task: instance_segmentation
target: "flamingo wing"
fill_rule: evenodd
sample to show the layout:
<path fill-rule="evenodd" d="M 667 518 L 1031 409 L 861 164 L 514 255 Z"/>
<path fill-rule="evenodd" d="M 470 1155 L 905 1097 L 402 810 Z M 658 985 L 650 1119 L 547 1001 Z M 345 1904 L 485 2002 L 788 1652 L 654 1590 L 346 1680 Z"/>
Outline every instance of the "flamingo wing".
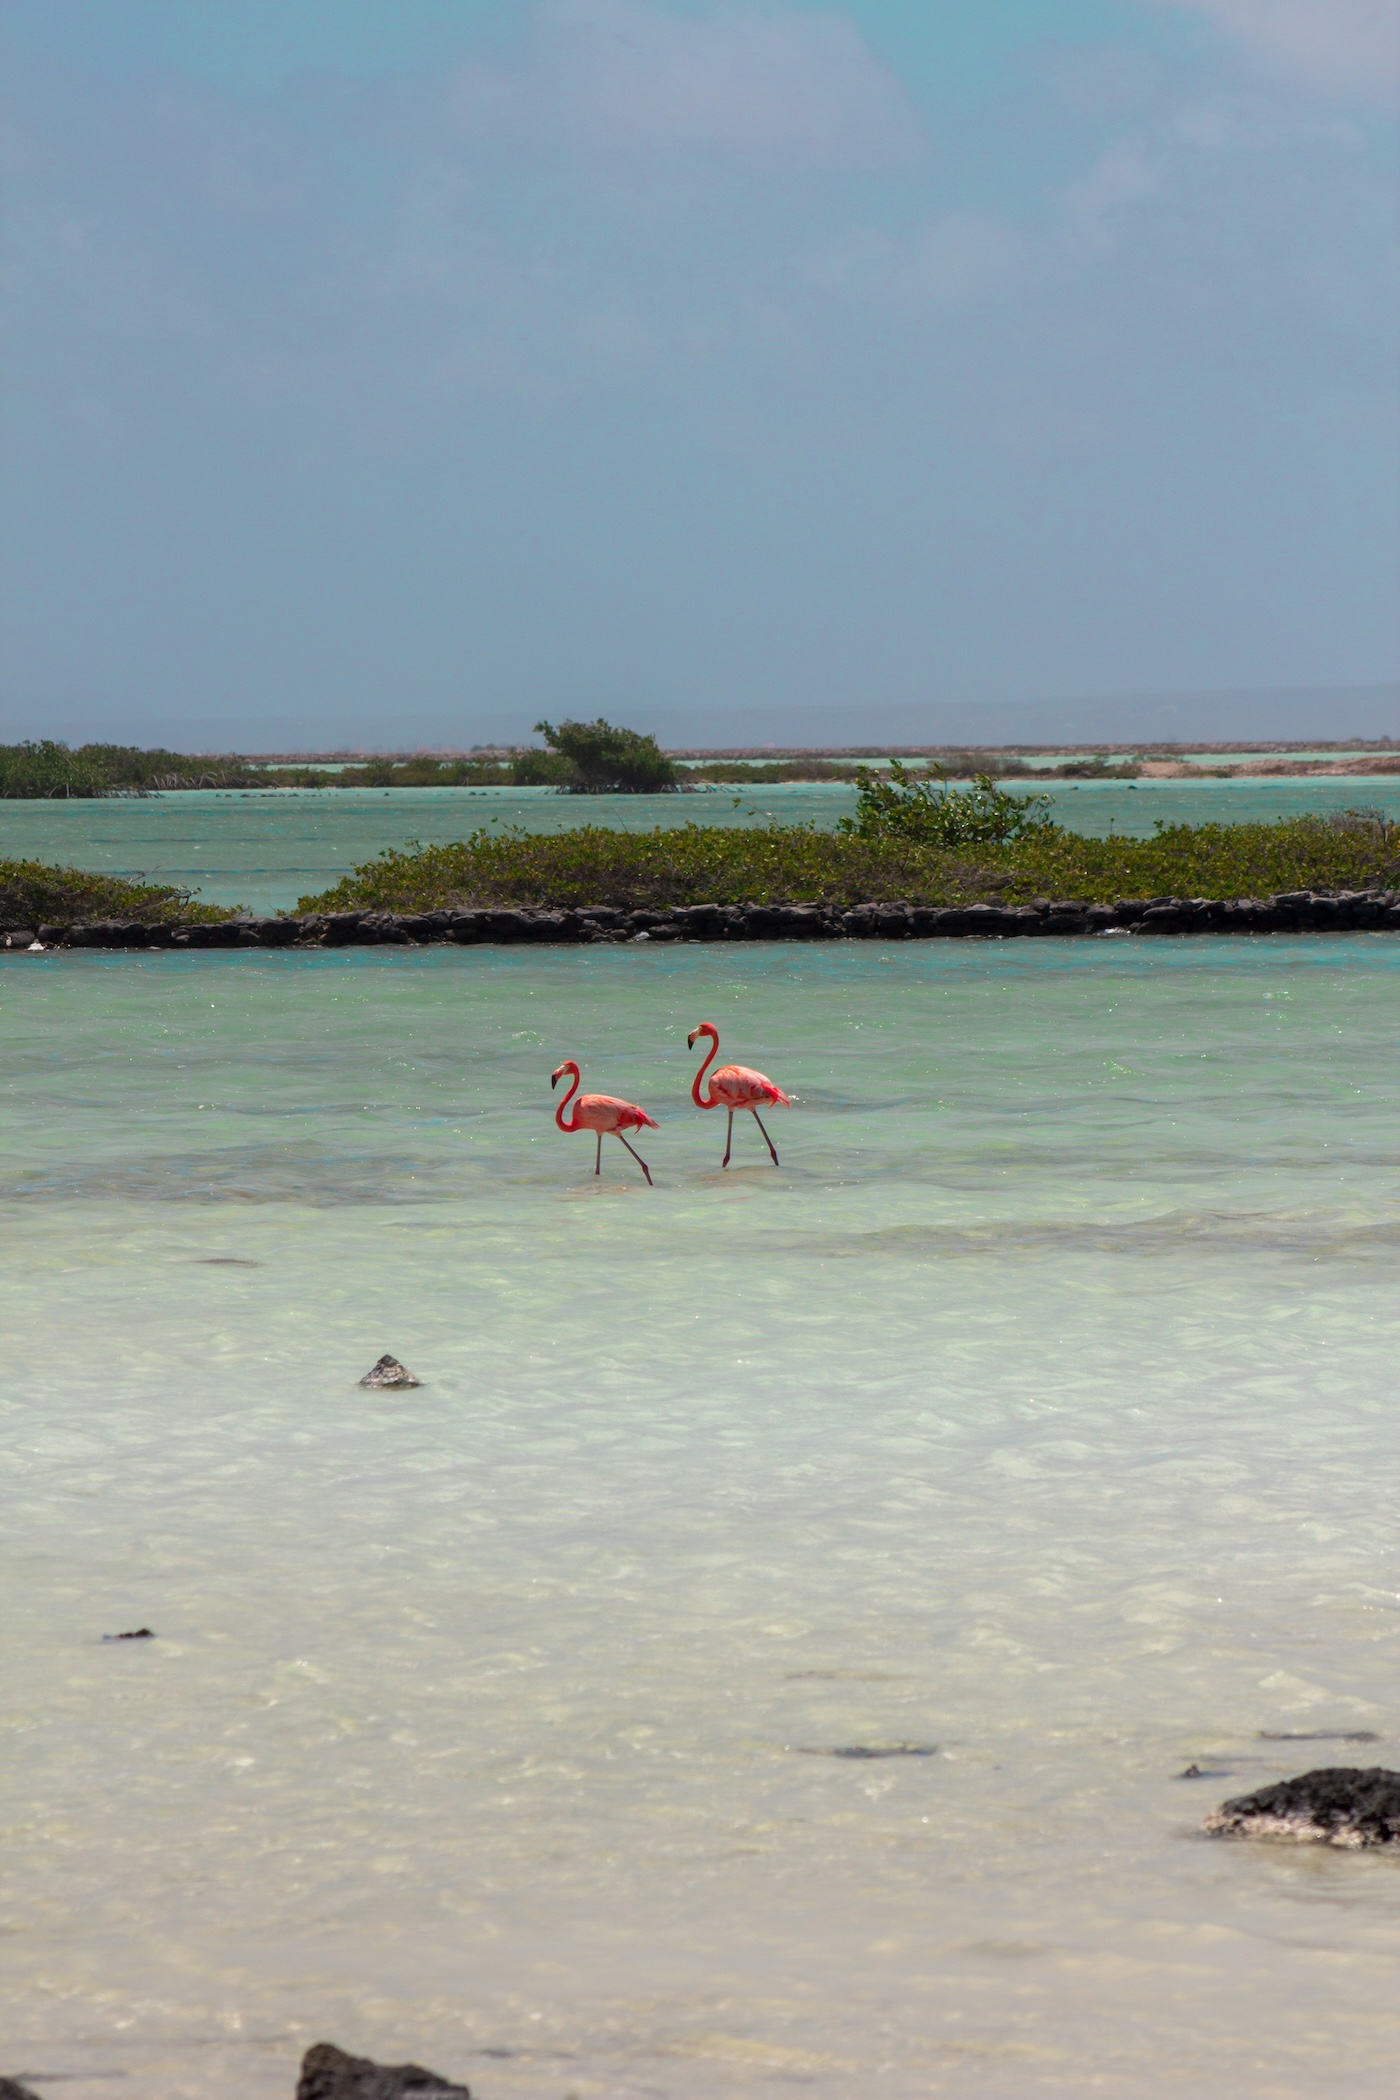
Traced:
<path fill-rule="evenodd" d="M 625 1112 L 624 1116 L 619 1120 L 618 1129 L 630 1128 L 637 1129 L 644 1127 L 659 1128 L 657 1121 L 637 1105 L 623 1103 L 622 1107 Z"/>
<path fill-rule="evenodd" d="M 619 1098 L 596 1094 L 586 1094 L 579 1097 L 575 1113 L 575 1127 L 610 1134 L 643 1127 L 660 1127 L 642 1108 Z"/>
<path fill-rule="evenodd" d="M 766 1076 L 755 1070 L 737 1065 L 728 1065 L 715 1072 L 710 1081 L 711 1095 L 727 1107 L 735 1109 L 763 1106 L 791 1105 L 789 1097 Z"/>

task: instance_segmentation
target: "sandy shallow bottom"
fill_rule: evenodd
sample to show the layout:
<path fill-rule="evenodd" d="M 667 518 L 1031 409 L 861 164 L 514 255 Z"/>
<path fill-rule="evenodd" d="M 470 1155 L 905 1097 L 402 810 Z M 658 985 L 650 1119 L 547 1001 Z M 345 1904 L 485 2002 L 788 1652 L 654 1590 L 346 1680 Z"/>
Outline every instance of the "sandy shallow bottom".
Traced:
<path fill-rule="evenodd" d="M 0 2067 L 54 2100 L 290 2100 L 298 2055 L 315 2038 L 458 2075 L 486 2100 L 1075 2094 L 1134 2100 L 1393 2094 L 1400 2051 L 1400 1861 L 1381 1855 L 1207 1841 L 1196 1827 L 1218 1800 L 1317 1763 L 1400 1764 L 1400 1457 L 1396 1427 L 1400 943 L 1355 939 L 970 947 L 5 958 L 0 1222 L 7 1256 L 0 1405 L 4 1868 Z M 722 1177 L 723 1126 L 689 1107 L 686 1031 L 702 1018 L 798 1097 L 768 1167 L 750 1129 Z M 572 1054 L 590 1083 L 651 1107 L 652 1192 L 618 1149 L 595 1184 L 589 1145 L 549 1123 L 548 1071 Z M 387 1348 L 426 1380 L 419 1392 L 365 1394 L 354 1381 Z M 142 1625 L 156 1642 L 102 1646 L 100 1635 Z M 837 1757 L 901 1744 L 936 1755 Z"/>

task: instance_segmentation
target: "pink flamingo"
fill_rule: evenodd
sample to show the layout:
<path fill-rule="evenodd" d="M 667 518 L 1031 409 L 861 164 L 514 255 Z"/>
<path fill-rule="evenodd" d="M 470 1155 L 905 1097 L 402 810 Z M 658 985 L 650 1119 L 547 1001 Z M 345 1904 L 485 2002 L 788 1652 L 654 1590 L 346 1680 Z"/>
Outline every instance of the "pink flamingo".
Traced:
<path fill-rule="evenodd" d="M 601 1174 L 601 1139 L 603 1134 L 614 1134 L 638 1162 L 649 1186 L 653 1184 L 648 1166 L 623 1135 L 625 1130 L 659 1126 L 642 1108 L 618 1098 L 597 1094 L 579 1094 L 571 1120 L 565 1120 L 564 1111 L 577 1092 L 580 1082 L 580 1071 L 576 1062 L 568 1060 L 552 1074 L 551 1089 L 566 1074 L 571 1075 L 572 1085 L 557 1106 L 555 1120 L 562 1132 L 589 1130 L 597 1133 L 595 1177 Z"/>
<path fill-rule="evenodd" d="M 719 1049 L 718 1031 L 713 1024 L 702 1023 L 688 1036 L 688 1048 L 693 1048 L 698 1037 L 709 1036 L 712 1047 L 693 1079 L 692 1096 L 697 1106 L 706 1110 L 721 1106 L 728 1110 L 728 1133 L 722 1167 L 727 1168 L 730 1162 L 734 1113 L 739 1110 L 752 1111 L 775 1165 L 779 1164 L 778 1155 L 758 1112 L 760 1105 L 791 1105 L 789 1097 L 762 1073 L 737 1065 L 726 1065 L 710 1076 L 708 1098 L 701 1093 L 701 1081 Z"/>

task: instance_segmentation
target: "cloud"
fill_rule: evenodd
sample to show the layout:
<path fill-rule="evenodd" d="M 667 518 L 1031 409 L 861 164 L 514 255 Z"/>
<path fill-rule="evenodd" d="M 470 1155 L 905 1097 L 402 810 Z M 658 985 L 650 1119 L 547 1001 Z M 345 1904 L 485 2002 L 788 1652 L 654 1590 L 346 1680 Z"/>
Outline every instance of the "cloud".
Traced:
<path fill-rule="evenodd" d="M 1119 140 L 1105 150 L 1084 177 L 1069 187 L 1064 195 L 1065 233 L 1071 245 L 1087 252 L 1105 251 L 1117 245 L 1124 227 L 1143 204 L 1160 196 L 1166 179 L 1158 160 L 1140 139 Z"/>
<path fill-rule="evenodd" d="M 1393 100 L 1400 96 L 1400 4 L 1395 0 L 1166 0 L 1170 4 L 1204 16 L 1237 38 L 1256 57 L 1317 89 L 1367 100 Z"/>
<path fill-rule="evenodd" d="M 551 142 L 596 156 L 704 156 L 750 164 L 838 170 L 878 167 L 916 151 L 920 129 L 911 101 L 895 74 L 874 56 L 850 21 L 838 15 L 786 10 L 760 13 L 732 10 L 696 16 L 676 16 L 642 0 L 552 0 L 536 14 L 524 55 L 512 64 L 470 64 L 459 77 L 458 114 L 469 129 L 514 131 L 524 142 Z"/>

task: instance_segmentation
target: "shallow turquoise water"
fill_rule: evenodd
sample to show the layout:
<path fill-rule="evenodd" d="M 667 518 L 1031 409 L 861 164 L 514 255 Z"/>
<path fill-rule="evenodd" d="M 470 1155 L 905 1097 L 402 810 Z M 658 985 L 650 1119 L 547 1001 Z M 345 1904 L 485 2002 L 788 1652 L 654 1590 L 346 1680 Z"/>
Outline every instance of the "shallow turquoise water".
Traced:
<path fill-rule="evenodd" d="M 588 822 L 634 831 L 683 824 L 811 823 L 828 829 L 855 807 L 852 787 L 801 785 L 670 797 L 562 797 L 547 789 L 284 790 L 250 793 L 204 791 L 103 802 L 0 802 L 0 857 L 30 857 L 186 885 L 211 902 L 269 912 L 293 907 L 300 896 L 320 892 L 386 848 L 461 839 L 479 827 L 519 825 L 530 831 L 558 831 Z M 1154 823 L 1256 820 L 1365 805 L 1380 807 L 1400 820 L 1400 777 L 1374 779 L 1226 782 L 1058 783 L 1049 790 L 1058 820 L 1087 835 L 1150 835 Z"/>
<path fill-rule="evenodd" d="M 5 1962 L 0 2004 L 8 2070 L 83 2100 L 130 2086 L 147 2100 L 286 2100 L 298 2052 L 317 2037 L 458 2073 L 483 2097 L 839 2095 L 1112 2095 L 1130 2100 L 1392 2094 L 1399 2037 L 1400 1862 L 1206 1842 L 1193 1829 L 1221 1797 L 1317 1762 L 1400 1762 L 1396 1400 L 1400 943 L 1359 937 L 1231 942 L 280 955 L 3 958 L 4 1524 Z M 723 1127 L 689 1105 L 686 1033 L 701 1017 L 797 1098 L 773 1119 L 780 1169 L 741 1131 L 738 1172 L 719 1174 Z M 563 1056 L 657 1114 L 651 1192 L 618 1147 L 595 1183 L 589 1141 L 553 1129 L 547 1073 Z M 386 1348 L 426 1380 L 419 1392 L 369 1395 L 353 1381 Z M 937 1755 L 858 1761 L 820 1753 L 900 1741 Z M 1377 1743 L 1284 1743 L 1260 1733 L 1362 1730 Z M 145 1624 L 157 1643 L 102 1647 L 98 1635 Z"/>

